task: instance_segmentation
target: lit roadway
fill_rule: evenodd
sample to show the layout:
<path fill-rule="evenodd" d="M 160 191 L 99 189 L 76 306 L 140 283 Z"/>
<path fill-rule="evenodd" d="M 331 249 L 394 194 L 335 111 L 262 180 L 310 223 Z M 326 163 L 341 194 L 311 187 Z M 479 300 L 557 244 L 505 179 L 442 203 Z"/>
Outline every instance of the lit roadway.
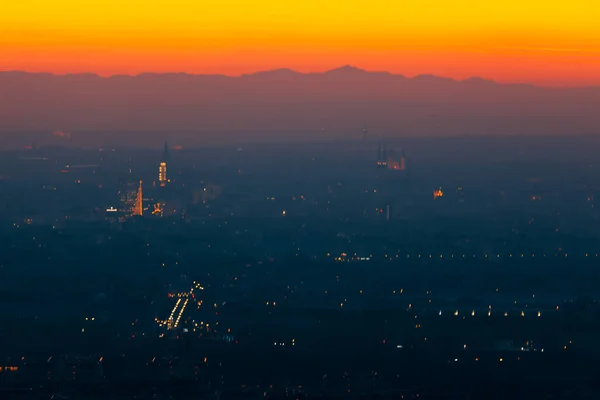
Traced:
<path fill-rule="evenodd" d="M 174 306 L 171 311 L 169 316 L 167 320 L 155 320 L 161 327 L 166 325 L 167 329 L 174 329 L 178 327 L 181 321 L 181 319 L 189 302 L 190 298 L 194 298 L 194 290 L 205 290 L 200 284 L 194 282 L 189 292 L 182 292 L 175 294 L 177 300 Z"/>

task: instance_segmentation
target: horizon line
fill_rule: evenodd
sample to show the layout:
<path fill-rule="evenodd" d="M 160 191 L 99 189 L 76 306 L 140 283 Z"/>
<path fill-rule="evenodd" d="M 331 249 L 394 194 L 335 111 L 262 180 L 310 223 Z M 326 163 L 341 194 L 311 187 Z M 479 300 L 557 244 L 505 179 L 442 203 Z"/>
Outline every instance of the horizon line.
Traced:
<path fill-rule="evenodd" d="M 499 85 L 526 86 L 545 88 L 565 89 L 574 88 L 595 88 L 600 87 L 600 85 L 570 85 L 564 84 L 546 85 L 527 82 L 503 82 L 476 75 L 461 79 L 445 76 L 427 73 L 423 73 L 411 76 L 400 73 L 395 73 L 382 70 L 368 70 L 348 64 L 333 68 L 319 71 L 301 72 L 288 67 L 283 67 L 261 70 L 257 70 L 253 72 L 237 74 L 213 73 L 197 73 L 181 71 L 166 71 L 160 72 L 146 71 L 132 74 L 126 73 L 104 74 L 90 71 L 86 72 L 68 72 L 60 73 L 48 71 L 36 71 L 16 69 L 0 69 L 0 73 L 20 73 L 36 75 L 70 76 L 83 75 L 90 75 L 105 79 L 124 77 L 129 77 L 133 78 L 145 75 L 169 75 L 206 76 L 233 78 L 231 79 L 248 77 L 260 74 L 275 73 L 279 71 L 283 71 L 303 76 L 318 75 L 324 75 L 330 73 L 340 72 L 345 70 L 359 73 L 372 74 L 386 74 L 390 76 L 408 79 L 415 79 L 425 77 L 431 77 L 443 80 L 448 80 L 460 83 L 466 82 L 474 80 L 479 80 Z"/>
<path fill-rule="evenodd" d="M 253 72 L 237 74 L 213 73 L 200 73 L 180 71 L 166 71 L 160 72 L 146 71 L 132 74 L 126 73 L 104 74 L 96 72 L 67 72 L 61 73 L 46 71 L 36 71 L 17 69 L 4 69 L 0 68 L 0 73 L 20 73 L 36 75 L 70 76 L 83 75 L 91 75 L 99 78 L 106 79 L 122 77 L 129 77 L 133 78 L 145 75 L 184 75 L 193 77 L 198 76 L 206 76 L 232 78 L 232 79 L 248 77 L 261 74 L 272 73 L 283 71 L 302 76 L 319 75 L 344 71 L 344 70 L 368 74 L 385 74 L 394 77 L 399 77 L 407 79 L 415 79 L 425 77 L 431 77 L 443 80 L 448 80 L 460 83 L 479 80 L 498 85 L 509 86 L 527 86 L 548 89 L 571 89 L 600 88 L 600 84 L 542 84 L 522 81 L 510 82 L 504 82 L 478 75 L 474 75 L 463 79 L 454 78 L 449 76 L 439 75 L 428 73 L 422 73 L 410 76 L 400 73 L 396 73 L 383 70 L 369 70 L 354 66 L 350 64 L 346 64 L 338 67 L 318 71 L 302 72 L 296 70 L 288 67 L 283 67 L 261 70 L 257 70 Z"/>

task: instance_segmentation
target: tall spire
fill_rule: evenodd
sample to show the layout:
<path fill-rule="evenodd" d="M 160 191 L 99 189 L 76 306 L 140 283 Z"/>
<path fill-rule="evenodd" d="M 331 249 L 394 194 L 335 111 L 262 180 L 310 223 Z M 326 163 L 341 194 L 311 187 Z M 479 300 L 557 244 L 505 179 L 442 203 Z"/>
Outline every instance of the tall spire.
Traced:
<path fill-rule="evenodd" d="M 169 160 L 169 151 L 168 144 L 169 143 L 165 142 L 163 152 L 161 161 L 166 162 L 170 161 Z"/>
<path fill-rule="evenodd" d="M 363 121 L 362 139 L 365 140 L 367 139 L 369 135 L 366 121 Z"/>

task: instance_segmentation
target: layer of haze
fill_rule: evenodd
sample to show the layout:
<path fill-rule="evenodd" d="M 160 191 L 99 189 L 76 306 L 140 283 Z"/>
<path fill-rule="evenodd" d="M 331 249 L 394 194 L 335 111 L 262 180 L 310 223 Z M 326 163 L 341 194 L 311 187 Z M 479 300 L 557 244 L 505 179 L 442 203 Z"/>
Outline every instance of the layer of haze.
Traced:
<path fill-rule="evenodd" d="M 321 71 L 348 64 L 371 70 L 383 70 L 406 75 L 432 74 L 462 79 L 472 76 L 480 76 L 503 82 L 523 82 L 556 86 L 600 85 L 600 3 L 593 0 L 552 1 L 536 0 L 445 1 L 410 2 L 394 0 L 213 1 L 174 0 L 170 1 L 128 1 L 31 0 L 0 2 L 0 70 L 21 70 L 37 72 L 69 73 L 92 72 L 104 75 L 162 72 L 213 73 L 233 75 L 284 67 L 304 72 Z"/>
<path fill-rule="evenodd" d="M 363 121 L 367 121 L 373 137 L 429 137 L 475 135 L 564 135 L 597 134 L 600 130 L 600 88 L 550 88 L 527 85 L 500 84 L 480 79 L 459 81 L 427 75 L 412 78 L 381 72 L 370 72 L 347 66 L 323 73 L 304 74 L 285 69 L 233 77 L 218 75 L 158 74 L 104 77 L 91 74 L 60 75 L 17 72 L 0 72 L 0 137 L 16 137 L 20 131 L 40 132 L 49 138 L 54 131 L 57 140 L 85 146 L 106 143 L 108 133 L 119 131 L 131 133 L 114 136 L 119 144 L 126 140 L 137 145 L 149 145 L 149 132 L 163 132 L 155 146 L 160 146 L 166 134 L 174 141 L 178 133 L 187 133 L 175 141 L 185 146 L 221 142 L 267 140 L 327 140 L 339 138 L 361 139 Z"/>

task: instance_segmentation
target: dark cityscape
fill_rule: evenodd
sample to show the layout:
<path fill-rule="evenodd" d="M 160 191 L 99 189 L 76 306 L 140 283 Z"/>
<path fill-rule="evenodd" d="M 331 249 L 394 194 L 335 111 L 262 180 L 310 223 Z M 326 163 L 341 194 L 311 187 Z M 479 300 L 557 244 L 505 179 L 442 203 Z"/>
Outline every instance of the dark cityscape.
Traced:
<path fill-rule="evenodd" d="M 163 0 L 0 0 L 0 400 L 600 400 L 600 2 L 588 0 L 431 0 L 426 2 L 381 0 L 223 1 Z"/>
<path fill-rule="evenodd" d="M 5 151 L 0 155 L 1 224 L 0 280 L 2 305 L 0 391 L 2 398 L 168 399 L 339 398 L 472 399 L 508 398 L 549 399 L 597 398 L 600 392 L 595 376 L 599 359 L 600 308 L 597 303 L 600 253 L 600 224 L 594 198 L 600 194 L 600 165 L 595 164 L 597 137 L 504 137 L 435 139 L 385 139 L 369 132 L 366 123 L 353 140 L 292 144 L 252 144 L 188 149 L 169 144 L 147 149 L 112 147 L 92 149 L 47 146 Z"/>

